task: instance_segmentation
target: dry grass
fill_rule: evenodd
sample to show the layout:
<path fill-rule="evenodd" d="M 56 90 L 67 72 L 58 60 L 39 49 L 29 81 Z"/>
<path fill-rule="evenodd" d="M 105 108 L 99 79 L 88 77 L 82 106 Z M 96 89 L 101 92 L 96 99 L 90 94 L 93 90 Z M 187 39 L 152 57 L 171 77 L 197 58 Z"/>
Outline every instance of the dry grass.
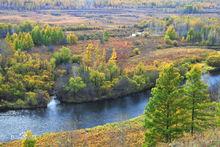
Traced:
<path fill-rule="evenodd" d="M 184 59 L 190 58 L 199 59 L 203 59 L 210 53 L 217 52 L 214 50 L 209 49 L 191 48 L 171 48 L 167 49 L 161 49 L 154 51 L 144 52 L 146 53 L 139 55 L 141 56 L 136 56 L 130 59 L 126 66 L 127 67 L 133 66 L 140 62 L 144 62 L 148 67 L 152 67 L 156 68 L 162 63 L 167 62 L 165 63 L 173 62 Z"/>
<path fill-rule="evenodd" d="M 4 12 L 0 13 L 0 22 L 15 23 L 20 23 L 24 21 L 32 21 L 43 24 L 59 25 L 63 25 L 63 24 L 67 25 L 78 24 L 86 24 L 88 23 L 86 19 L 82 17 L 78 17 L 66 14 L 62 14 L 61 16 L 54 16 L 48 13 L 44 13 L 28 12 L 7 11 L 2 11 Z"/>

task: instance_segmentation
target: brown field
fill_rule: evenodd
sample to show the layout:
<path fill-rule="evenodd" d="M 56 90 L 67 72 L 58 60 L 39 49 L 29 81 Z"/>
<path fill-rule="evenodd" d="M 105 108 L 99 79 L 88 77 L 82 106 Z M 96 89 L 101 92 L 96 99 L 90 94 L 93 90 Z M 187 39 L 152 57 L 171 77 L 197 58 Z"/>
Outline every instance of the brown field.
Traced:
<path fill-rule="evenodd" d="M 72 16 L 65 14 L 60 15 L 62 16 L 54 16 L 48 13 L 43 14 L 45 13 L 27 12 L 7 11 L 4 11 L 0 12 L 0 22 L 13 23 L 20 23 L 24 21 L 32 21 L 43 24 L 61 25 L 63 24 L 67 25 L 76 24 L 87 24 L 87 20 L 81 17 Z"/>

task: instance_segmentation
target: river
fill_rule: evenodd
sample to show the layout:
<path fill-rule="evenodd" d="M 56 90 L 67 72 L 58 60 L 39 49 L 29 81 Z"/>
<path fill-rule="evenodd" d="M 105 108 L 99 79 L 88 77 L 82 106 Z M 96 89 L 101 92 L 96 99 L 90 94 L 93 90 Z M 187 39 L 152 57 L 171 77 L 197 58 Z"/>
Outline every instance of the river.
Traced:
<path fill-rule="evenodd" d="M 80 104 L 59 104 L 59 101 L 53 99 L 48 105 L 47 109 L 25 110 L 16 110 L 4 112 L 0 113 L 0 142 L 8 141 L 21 138 L 24 131 L 31 130 L 35 135 L 39 135 L 48 132 L 54 132 L 72 130 L 83 128 L 88 128 L 108 123 L 121 121 L 130 119 L 135 117 L 143 113 L 146 104 L 148 99 L 150 91 L 145 93 L 137 94 L 132 96 L 128 96 L 121 98 L 117 99 L 100 101 Z"/>
<path fill-rule="evenodd" d="M 42 109 L 28 110 L 16 110 L 4 112 L 0 112 L 0 142 L 8 141 L 17 139 L 21 138 L 23 134 L 26 130 L 30 130 L 36 135 L 40 135 L 47 132 L 55 132 L 71 130 L 79 129 L 84 128 L 88 128 L 108 123 L 122 121 L 130 119 L 138 116 L 142 114 L 147 103 L 148 99 L 150 95 L 150 91 L 146 91 L 145 93 L 142 93 L 124 97 L 123 98 L 108 100 L 87 103 L 79 104 L 60 104 L 55 98 L 49 103 L 47 108 Z M 204 80 L 208 83 L 210 87 L 217 87 L 214 85 L 219 85 L 220 81 L 220 74 L 206 74 L 202 76 Z M 218 93 L 219 90 L 213 89 Z"/>

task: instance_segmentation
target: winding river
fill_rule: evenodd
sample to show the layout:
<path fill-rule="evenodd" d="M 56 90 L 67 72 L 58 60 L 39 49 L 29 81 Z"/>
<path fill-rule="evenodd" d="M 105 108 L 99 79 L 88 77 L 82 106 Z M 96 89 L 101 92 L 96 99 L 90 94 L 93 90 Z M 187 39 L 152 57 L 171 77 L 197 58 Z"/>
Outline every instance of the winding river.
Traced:
<path fill-rule="evenodd" d="M 29 110 L 18 110 L 14 111 L 0 112 L 0 142 L 8 141 L 21 138 L 23 134 L 26 130 L 31 130 L 35 135 L 39 135 L 48 132 L 57 132 L 62 131 L 73 130 L 83 128 L 88 128 L 108 123 L 122 121 L 139 116 L 143 113 L 146 104 L 150 95 L 150 91 L 146 91 L 145 93 L 142 93 L 124 97 L 119 99 L 107 100 L 95 102 L 79 104 L 60 104 L 55 98 L 49 103 L 47 108 L 43 109 Z M 209 84 L 210 88 L 214 87 L 220 83 L 220 74 L 215 75 L 207 74 L 203 75 L 203 79 Z M 213 90 L 217 91 L 218 94 L 218 90 Z"/>

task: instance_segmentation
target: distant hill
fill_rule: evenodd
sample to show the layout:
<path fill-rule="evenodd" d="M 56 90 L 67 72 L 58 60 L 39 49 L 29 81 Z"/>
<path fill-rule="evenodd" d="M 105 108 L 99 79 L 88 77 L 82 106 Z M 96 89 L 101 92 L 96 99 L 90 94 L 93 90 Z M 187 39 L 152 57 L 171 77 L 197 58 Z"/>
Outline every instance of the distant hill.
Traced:
<path fill-rule="evenodd" d="M 190 4 L 197 5 L 201 7 L 205 7 L 210 8 L 216 7 L 220 5 L 220 1 L 218 0 L 18 0 L 1 0 L 0 3 L 0 9 L 8 9 L 25 10 L 29 10 L 50 9 L 66 9 L 87 8 L 108 7 L 169 7 L 174 8 L 179 7 Z"/>

